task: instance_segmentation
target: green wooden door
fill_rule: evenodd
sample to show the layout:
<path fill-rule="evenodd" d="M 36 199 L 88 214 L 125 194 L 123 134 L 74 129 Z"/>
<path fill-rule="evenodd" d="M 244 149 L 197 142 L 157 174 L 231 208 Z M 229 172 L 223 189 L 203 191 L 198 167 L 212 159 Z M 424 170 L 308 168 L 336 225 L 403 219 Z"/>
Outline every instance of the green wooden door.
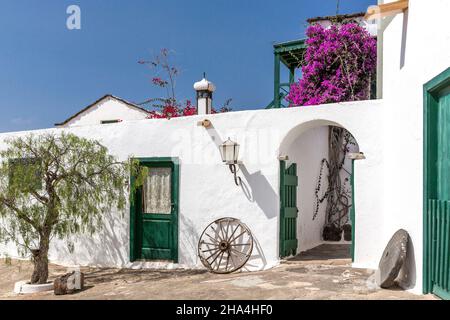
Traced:
<path fill-rule="evenodd" d="M 280 161 L 280 258 L 296 255 L 298 246 L 297 233 L 297 219 L 298 215 L 297 200 L 297 189 L 298 183 L 297 170 L 297 166 L 295 163 L 286 168 L 286 161 Z"/>
<path fill-rule="evenodd" d="M 450 299 L 450 82 L 450 73 L 449 71 L 445 86 L 439 85 L 434 87 L 430 84 L 429 91 L 426 84 L 425 105 L 425 168 L 424 181 L 425 185 L 424 222 L 424 257 L 424 293 L 432 292 L 443 298 Z"/>
<path fill-rule="evenodd" d="M 138 188 L 134 200 L 132 240 L 133 244 L 132 253 L 132 260 L 168 260 L 177 262 L 178 258 L 178 197 L 179 173 L 178 164 L 175 160 L 152 159 L 140 160 L 140 165 L 148 167 L 148 174 L 142 187 Z"/>
<path fill-rule="evenodd" d="M 435 188 L 434 197 L 429 199 L 429 210 L 430 231 L 431 275 L 432 289 L 434 293 L 444 297 L 449 298 L 450 278 L 449 259 L 450 261 L 449 248 L 449 236 L 450 232 L 449 228 L 450 218 L 450 94 L 438 97 L 437 106 L 437 117 L 436 148 L 434 158 L 436 166 L 434 179 L 435 181 Z"/>

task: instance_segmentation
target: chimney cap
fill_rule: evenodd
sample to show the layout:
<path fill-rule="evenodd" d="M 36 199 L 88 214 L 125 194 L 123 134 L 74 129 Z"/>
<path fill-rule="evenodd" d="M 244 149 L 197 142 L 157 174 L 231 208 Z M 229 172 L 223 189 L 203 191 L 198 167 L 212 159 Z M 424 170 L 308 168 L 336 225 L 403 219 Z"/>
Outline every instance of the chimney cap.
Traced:
<path fill-rule="evenodd" d="M 205 91 L 214 92 L 216 89 L 215 85 L 211 82 L 206 79 L 206 77 L 203 78 L 203 79 L 195 83 L 194 86 L 193 86 L 196 91 Z"/>

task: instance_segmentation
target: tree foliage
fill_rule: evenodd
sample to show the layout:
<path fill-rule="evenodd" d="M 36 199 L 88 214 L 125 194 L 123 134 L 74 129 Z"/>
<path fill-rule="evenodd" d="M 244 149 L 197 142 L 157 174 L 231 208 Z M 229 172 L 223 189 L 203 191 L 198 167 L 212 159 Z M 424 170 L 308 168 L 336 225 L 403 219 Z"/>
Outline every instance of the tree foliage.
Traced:
<path fill-rule="evenodd" d="M 130 167 L 135 172 L 137 167 L 131 162 L 124 163 L 116 160 L 113 156 L 108 154 L 108 149 L 95 140 L 90 140 L 66 133 L 57 134 L 49 133 L 41 135 L 28 135 L 7 140 L 7 149 L 0 152 L 0 240 L 16 242 L 22 255 L 32 254 L 35 266 L 31 283 L 46 283 L 48 275 L 48 252 L 50 241 L 53 237 L 68 240 L 71 235 L 83 233 L 92 234 L 102 227 L 102 215 L 113 208 L 124 209 L 126 202 L 126 187 L 128 183 Z"/>

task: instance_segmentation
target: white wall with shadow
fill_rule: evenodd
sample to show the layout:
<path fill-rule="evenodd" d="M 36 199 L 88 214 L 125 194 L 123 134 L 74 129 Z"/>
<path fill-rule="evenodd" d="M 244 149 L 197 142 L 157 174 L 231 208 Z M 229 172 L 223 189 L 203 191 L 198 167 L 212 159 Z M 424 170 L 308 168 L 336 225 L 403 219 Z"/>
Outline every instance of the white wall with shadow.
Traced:
<path fill-rule="evenodd" d="M 85 265 L 103 267 L 125 267 L 129 262 L 129 212 L 125 210 L 124 212 L 112 211 L 105 214 L 102 220 L 102 227 L 93 235 L 84 234 L 70 237 L 68 241 L 61 239 L 53 238 L 49 253 L 49 257 L 52 262 L 64 265 Z M 68 243 L 73 245 L 73 251 L 69 249 Z"/>

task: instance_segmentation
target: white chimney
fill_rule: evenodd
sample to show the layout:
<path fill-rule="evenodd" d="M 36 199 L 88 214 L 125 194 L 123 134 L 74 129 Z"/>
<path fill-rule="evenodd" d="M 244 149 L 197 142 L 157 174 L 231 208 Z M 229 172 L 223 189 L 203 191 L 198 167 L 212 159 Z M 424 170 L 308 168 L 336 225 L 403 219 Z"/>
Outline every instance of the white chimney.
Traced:
<path fill-rule="evenodd" d="M 207 80 L 204 74 L 204 78 L 200 81 L 199 81 L 194 84 L 194 88 L 197 93 L 197 115 L 211 114 L 212 110 L 212 94 L 216 89 L 213 83 Z"/>

